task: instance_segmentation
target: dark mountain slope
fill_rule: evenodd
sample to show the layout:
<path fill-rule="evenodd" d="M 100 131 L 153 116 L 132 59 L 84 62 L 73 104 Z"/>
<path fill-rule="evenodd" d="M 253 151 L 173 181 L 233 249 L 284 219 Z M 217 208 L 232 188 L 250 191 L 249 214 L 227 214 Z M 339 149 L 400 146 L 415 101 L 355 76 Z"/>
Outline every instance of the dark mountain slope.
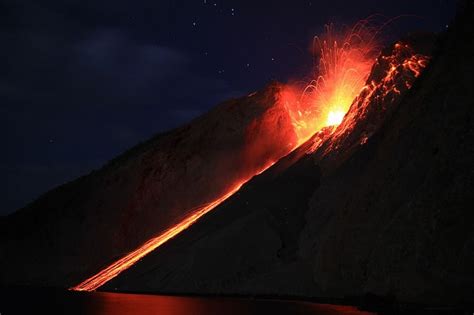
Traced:
<path fill-rule="evenodd" d="M 272 84 L 260 92 L 224 103 L 185 126 L 158 136 L 115 159 L 100 170 L 50 191 L 31 204 L 2 220 L 0 251 L 0 281 L 5 284 L 22 284 L 67 286 L 78 283 L 172 225 L 178 222 L 193 209 L 218 197 L 237 181 L 252 175 L 270 161 L 274 161 L 288 153 L 294 146 L 296 139 L 287 111 L 278 98 L 280 85 Z"/>
<path fill-rule="evenodd" d="M 158 292 L 269 295 L 329 296 L 333 297 L 358 296 L 368 293 L 394 296 L 400 301 L 421 303 L 454 305 L 474 302 L 474 258 L 473 169 L 472 164 L 474 139 L 473 122 L 474 94 L 472 89 L 474 68 L 474 45 L 472 41 L 474 14 L 473 2 L 468 1 L 455 22 L 439 44 L 429 67 L 408 93 L 404 95 L 367 140 L 347 143 L 352 153 L 348 156 L 345 152 L 328 155 L 323 153 L 327 145 L 322 145 L 313 155 L 305 155 L 280 172 L 271 170 L 255 178 L 238 193 L 186 231 L 104 286 L 104 289 L 115 289 Z M 356 132 L 367 124 L 362 120 L 355 128 Z"/>
<path fill-rule="evenodd" d="M 318 290 L 328 295 L 373 292 L 380 294 L 392 294 L 405 300 L 455 304 L 474 300 L 474 246 L 473 177 L 473 150 L 474 138 L 473 123 L 474 43 L 468 39 L 474 34 L 472 1 L 462 12 L 455 25 L 451 27 L 431 66 L 403 100 L 390 120 L 386 122 L 376 136 L 344 165 L 325 179 L 310 201 L 310 210 L 307 215 L 308 221 L 301 240 L 303 256 L 312 259 L 312 277 L 318 284 Z"/>

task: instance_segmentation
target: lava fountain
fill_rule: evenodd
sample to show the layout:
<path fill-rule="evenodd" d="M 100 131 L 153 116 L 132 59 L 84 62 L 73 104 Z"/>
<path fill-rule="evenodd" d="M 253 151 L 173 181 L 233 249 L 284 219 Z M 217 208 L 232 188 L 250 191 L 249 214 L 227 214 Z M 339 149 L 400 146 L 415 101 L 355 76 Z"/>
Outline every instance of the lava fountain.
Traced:
<path fill-rule="evenodd" d="M 325 26 L 325 33 L 321 36 L 315 36 L 313 40 L 313 52 L 315 60 L 313 78 L 306 86 L 303 91 L 297 99 L 288 97 L 295 94 L 287 90 L 286 97 L 286 104 L 300 143 L 304 142 L 316 132 L 326 126 L 332 126 L 340 124 L 353 101 L 364 86 L 376 57 L 380 51 L 380 47 L 376 42 L 376 35 L 379 29 L 372 26 L 369 20 L 363 20 L 355 24 L 352 28 L 338 29 L 331 24 Z"/>

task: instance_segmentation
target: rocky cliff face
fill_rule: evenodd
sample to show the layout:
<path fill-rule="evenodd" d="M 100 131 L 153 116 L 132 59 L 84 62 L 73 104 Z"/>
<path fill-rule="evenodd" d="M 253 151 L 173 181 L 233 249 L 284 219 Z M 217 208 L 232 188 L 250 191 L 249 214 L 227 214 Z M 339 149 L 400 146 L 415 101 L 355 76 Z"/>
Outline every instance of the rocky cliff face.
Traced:
<path fill-rule="evenodd" d="M 182 293 L 243 294 L 256 295 L 261 294 L 345 297 L 365 294 L 390 295 L 405 302 L 454 305 L 474 302 L 474 253 L 473 170 L 472 166 L 474 137 L 473 122 L 474 43 L 470 39 L 474 31 L 474 4 L 469 0 L 461 10 L 455 24 L 439 39 L 429 66 L 408 91 L 398 95 L 389 110 L 370 112 L 351 127 L 351 134 L 335 131 L 341 136 L 335 142 L 325 137 L 311 150 L 313 139 L 297 152 L 284 159 L 270 170 L 255 178 L 238 193 L 186 231 L 104 286 L 108 289 Z M 360 113 L 357 101 L 346 118 Z M 383 114 L 373 126 L 368 118 Z M 314 151 L 308 155 L 305 150 Z"/>
<path fill-rule="evenodd" d="M 277 160 L 294 148 L 297 140 L 286 109 L 278 98 L 280 86 L 275 83 L 261 91 L 242 98 L 229 101 L 183 127 L 158 136 L 134 148 L 109 163 L 103 168 L 46 194 L 33 203 L 2 220 L 1 235 L 1 251 L 0 278 L 2 283 L 69 286 L 78 283 L 172 225 L 178 222 L 193 209 L 215 199 L 237 181 L 252 175 L 270 161 Z"/>
<path fill-rule="evenodd" d="M 300 239 L 301 255 L 311 260 L 312 277 L 317 285 L 317 291 L 327 295 L 353 295 L 359 292 L 370 292 L 385 295 L 393 295 L 403 300 L 439 304 L 459 304 L 474 300 L 474 273 L 471 267 L 474 263 L 474 215 L 471 210 L 473 203 L 473 146 L 474 142 L 473 115 L 474 94 L 472 90 L 474 63 L 474 44 L 466 39 L 474 30 L 472 22 L 472 5 L 448 32 L 427 70 L 373 137 L 334 172 L 330 173 L 311 197 L 306 226 Z"/>

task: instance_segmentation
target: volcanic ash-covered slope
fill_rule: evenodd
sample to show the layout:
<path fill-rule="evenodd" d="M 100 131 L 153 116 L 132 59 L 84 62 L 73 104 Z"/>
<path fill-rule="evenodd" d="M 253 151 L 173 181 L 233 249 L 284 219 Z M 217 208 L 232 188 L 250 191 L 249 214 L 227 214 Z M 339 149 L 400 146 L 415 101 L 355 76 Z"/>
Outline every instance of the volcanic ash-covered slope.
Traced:
<path fill-rule="evenodd" d="M 430 66 L 405 97 L 391 116 L 365 146 L 338 169 L 326 177 L 311 199 L 305 228 L 301 240 L 301 256 L 312 261 L 312 276 L 320 293 L 327 295 L 355 295 L 362 292 L 394 295 L 402 300 L 440 304 L 458 304 L 474 300 L 474 245 L 473 154 L 474 136 L 473 123 L 474 43 L 470 39 L 474 33 L 474 6 L 471 0 L 462 10 L 435 53 Z M 323 157 L 322 166 L 329 161 Z"/>
<path fill-rule="evenodd" d="M 0 281 L 5 284 L 22 284 L 68 286 L 77 284 L 172 225 L 178 222 L 188 213 L 220 196 L 236 183 L 253 175 L 265 165 L 287 154 L 295 145 L 297 140 L 286 109 L 278 99 L 280 86 L 272 83 L 264 90 L 242 98 L 228 101 L 183 127 L 158 136 L 136 147 L 109 163 L 103 168 L 79 179 L 50 191 L 31 204 L 2 220 L 0 256 Z"/>
<path fill-rule="evenodd" d="M 474 32 L 473 6 L 468 4 L 438 44 L 429 66 L 408 91 L 386 99 L 391 109 L 380 107 L 359 111 L 363 104 L 357 99 L 346 118 L 356 117 L 356 125 L 350 125 L 351 132 L 346 134 L 344 121 L 336 131 L 317 142 L 316 151 L 310 155 L 294 153 L 243 187 L 239 192 L 187 230 L 108 283 L 103 288 L 143 291 L 206 294 L 264 294 L 337 297 L 358 296 L 368 293 L 394 296 L 401 301 L 434 304 L 472 303 L 474 298 L 474 267 L 473 157 L 474 134 L 473 127 L 473 103 L 474 43 L 469 39 Z M 304 149 L 311 147 L 311 139 Z"/>

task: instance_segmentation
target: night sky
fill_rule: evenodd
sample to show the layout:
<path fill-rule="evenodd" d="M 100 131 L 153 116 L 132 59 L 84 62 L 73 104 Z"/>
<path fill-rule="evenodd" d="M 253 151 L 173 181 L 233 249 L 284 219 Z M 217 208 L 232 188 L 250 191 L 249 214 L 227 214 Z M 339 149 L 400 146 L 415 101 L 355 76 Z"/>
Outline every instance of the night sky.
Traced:
<path fill-rule="evenodd" d="M 313 63 L 309 48 L 313 36 L 321 33 L 326 22 L 350 24 L 376 13 L 391 17 L 408 14 L 385 29 L 383 40 L 389 42 L 410 31 L 422 30 L 439 31 L 444 30 L 455 12 L 455 0 L 354 1 L 212 1 L 208 0 L 184 1 L 162 0 L 156 1 L 0 0 L 0 126 L 3 140 L 0 158 L 2 204 L 0 214 L 7 214 L 33 200 L 45 191 L 96 169 L 121 152 L 155 134 L 182 124 L 229 98 L 239 96 L 261 88 L 272 79 L 283 81 L 308 78 Z"/>

